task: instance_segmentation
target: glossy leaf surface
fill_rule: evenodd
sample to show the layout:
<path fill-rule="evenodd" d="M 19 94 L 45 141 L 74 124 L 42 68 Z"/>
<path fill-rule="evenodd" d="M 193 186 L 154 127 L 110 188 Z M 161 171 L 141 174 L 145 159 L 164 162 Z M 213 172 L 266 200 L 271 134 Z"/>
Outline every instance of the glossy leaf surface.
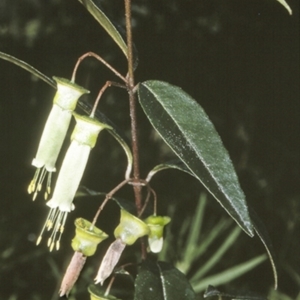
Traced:
<path fill-rule="evenodd" d="M 187 279 L 184 274 L 171 265 L 164 262 L 153 262 L 149 260 L 145 260 L 142 264 L 138 273 L 137 277 L 135 281 L 135 295 L 134 300 L 181 300 L 183 299 L 188 300 L 192 300 L 196 299 L 196 295 Z"/>
<path fill-rule="evenodd" d="M 221 140 L 213 125 L 204 111 L 197 102 L 193 99 L 180 88 L 161 81 L 147 81 L 140 84 L 138 88 L 139 100 L 144 111 L 153 126 L 163 139 L 194 175 L 208 190 L 218 201 L 229 214 L 248 235 L 253 236 L 253 230 L 246 203 L 245 196 L 239 184 L 238 179 L 231 161 L 227 152 L 223 145 Z"/>

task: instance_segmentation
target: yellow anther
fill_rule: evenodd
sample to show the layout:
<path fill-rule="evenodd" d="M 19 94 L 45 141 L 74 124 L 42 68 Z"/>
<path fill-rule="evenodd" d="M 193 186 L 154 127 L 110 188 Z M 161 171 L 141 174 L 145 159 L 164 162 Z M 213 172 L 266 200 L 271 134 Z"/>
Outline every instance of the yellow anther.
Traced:
<path fill-rule="evenodd" d="M 41 241 L 42 237 L 43 236 L 39 236 L 36 242 L 36 245 L 39 245 Z"/>

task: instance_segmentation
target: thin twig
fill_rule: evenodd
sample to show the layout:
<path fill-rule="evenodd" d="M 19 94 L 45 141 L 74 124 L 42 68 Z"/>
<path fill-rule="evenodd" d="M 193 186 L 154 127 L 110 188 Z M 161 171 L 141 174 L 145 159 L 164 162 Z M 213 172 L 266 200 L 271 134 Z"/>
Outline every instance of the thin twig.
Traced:
<path fill-rule="evenodd" d="M 126 184 L 130 181 L 127 179 L 118 184 L 113 190 L 112 190 L 108 193 L 107 193 L 105 198 L 104 200 L 97 211 L 91 225 L 91 229 L 90 227 L 91 231 L 95 225 L 100 214 L 106 204 L 112 197 L 116 192 Z"/>
<path fill-rule="evenodd" d="M 110 81 L 107 81 L 103 87 L 100 90 L 94 104 L 93 108 L 91 112 L 90 117 L 93 118 L 97 109 L 97 107 L 101 98 L 101 97 L 106 89 L 111 86 L 115 86 L 123 88 L 127 88 L 125 86 L 119 83 Z"/>
<path fill-rule="evenodd" d="M 102 58 L 97 54 L 93 52 L 88 52 L 86 53 L 80 57 L 78 59 L 73 71 L 71 81 L 74 82 L 75 82 L 76 73 L 79 66 L 82 61 L 83 60 L 87 57 L 93 57 L 100 61 L 101 62 L 108 68 L 117 76 L 121 79 L 126 83 L 127 81 L 125 77 L 124 77 L 108 63 Z"/>

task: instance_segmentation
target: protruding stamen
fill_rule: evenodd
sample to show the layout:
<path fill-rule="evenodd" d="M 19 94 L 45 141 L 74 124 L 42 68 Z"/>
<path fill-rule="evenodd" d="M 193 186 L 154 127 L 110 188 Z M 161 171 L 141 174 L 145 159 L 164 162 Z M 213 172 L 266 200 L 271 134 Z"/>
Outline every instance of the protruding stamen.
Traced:
<path fill-rule="evenodd" d="M 48 220 L 52 213 L 52 209 L 51 209 L 48 215 L 45 223 L 37 240 L 36 245 L 37 245 L 41 242 L 43 233 L 46 227 Z"/>
<path fill-rule="evenodd" d="M 50 231 L 52 228 L 52 232 L 48 240 L 47 245 L 50 249 L 51 252 L 54 248 L 54 247 L 58 250 L 59 250 L 61 237 L 64 230 L 64 224 L 65 224 L 68 212 L 63 212 L 61 211 L 57 208 L 52 208 L 54 209 L 50 209 L 50 211 L 48 215 L 45 223 L 36 244 L 38 245 L 40 242 L 42 238 L 43 233 L 45 230 Z M 57 237 L 58 234 L 58 239 Z"/>
<path fill-rule="evenodd" d="M 48 197 L 48 196 L 51 192 L 51 182 L 52 172 L 49 172 L 47 177 L 46 190 L 44 197 L 46 201 Z"/>
<path fill-rule="evenodd" d="M 30 183 L 28 187 L 28 193 L 30 194 L 35 191 L 37 179 L 38 179 L 40 171 L 41 171 L 41 168 L 38 168 L 35 173 L 33 178 Z"/>
<path fill-rule="evenodd" d="M 43 168 L 38 168 L 35 173 L 33 178 L 28 187 L 28 192 L 29 194 L 34 193 L 33 198 L 33 202 L 36 198 L 39 191 L 40 192 L 41 191 L 43 182 L 47 174 L 48 174 L 47 178 L 46 191 L 44 195 L 45 201 L 47 198 L 51 191 L 51 178 L 52 172 L 48 172 L 45 167 L 41 167 Z"/>
<path fill-rule="evenodd" d="M 39 245 L 42 239 L 42 236 L 40 235 L 37 240 L 36 243 L 36 245 Z"/>
<path fill-rule="evenodd" d="M 50 247 L 50 251 L 51 253 L 54 247 L 54 242 L 52 242 Z"/>

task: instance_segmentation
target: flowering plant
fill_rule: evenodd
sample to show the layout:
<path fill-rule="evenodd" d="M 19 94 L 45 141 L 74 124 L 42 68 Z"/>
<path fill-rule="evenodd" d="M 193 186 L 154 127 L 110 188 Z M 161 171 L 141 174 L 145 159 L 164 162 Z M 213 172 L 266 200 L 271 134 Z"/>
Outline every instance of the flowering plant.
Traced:
<path fill-rule="evenodd" d="M 26 69 L 49 84 L 56 89 L 52 108 L 45 125 L 39 144 L 37 152 L 32 164 L 37 169 L 27 191 L 33 194 L 33 201 L 37 198 L 46 177 L 46 206 L 50 208 L 47 218 L 36 243 L 40 244 L 45 231 L 51 231 L 47 243 L 50 251 L 61 249 L 61 241 L 68 215 L 75 209 L 74 201 L 81 196 L 98 199 L 104 195 L 90 220 L 80 218 L 75 221 L 76 233 L 71 243 L 74 253 L 61 284 L 60 296 L 69 295 L 82 271 L 88 257 L 95 256 L 100 265 L 97 275 L 94 267 L 93 276 L 96 284 L 106 285 L 105 290 L 94 286 L 89 288 L 91 299 L 116 299 L 115 293 L 119 298 L 126 297 L 124 288 L 118 295 L 114 283 L 122 274 L 134 280 L 134 287 L 131 288 L 130 297 L 138 300 L 161 299 L 196 299 L 196 287 L 200 289 L 197 281 L 209 267 L 204 266 L 204 271 L 198 272 L 192 286 L 185 275 L 191 269 L 191 264 L 200 253 L 194 249 L 199 246 L 198 231 L 200 224 L 200 217 L 193 221 L 196 225 L 186 233 L 191 226 L 187 224 L 182 232 L 187 235 L 188 245 L 184 252 L 188 258 L 183 259 L 183 263 L 176 268 L 171 264 L 157 260 L 157 253 L 164 252 L 164 228 L 171 220 L 164 210 L 161 194 L 157 193 L 152 178 L 162 171 L 168 169 L 174 169 L 186 173 L 199 182 L 221 206 L 238 227 L 229 237 L 233 242 L 241 230 L 252 238 L 256 234 L 261 240 L 270 259 L 274 275 L 275 287 L 277 287 L 277 275 L 273 251 L 266 233 L 253 210 L 249 207 L 232 162 L 213 124 L 199 103 L 179 87 L 160 80 L 147 80 L 135 84 L 135 71 L 138 66 L 138 57 L 132 37 L 131 0 L 125 0 L 125 16 L 126 38 L 118 26 L 108 18 L 102 8 L 92 0 L 79 0 L 88 11 L 108 33 L 124 54 L 128 67 L 124 76 L 96 53 L 88 52 L 79 57 L 75 65 L 71 79 L 56 77 L 52 80 L 27 64 L 9 55 L 1 54 L 4 58 Z M 96 151 L 90 152 L 94 148 L 106 147 L 106 143 L 96 142 L 101 131 L 107 131 L 120 143 L 127 157 L 127 166 L 124 171 L 125 175 L 109 192 L 102 193 L 83 187 L 85 169 L 95 167 L 87 161 Z M 176 159 L 163 162 L 153 167 L 145 177 L 141 176 L 140 136 L 138 132 L 138 107 L 143 111 L 153 129 L 169 147 Z M 75 83 L 78 67 L 88 57 L 92 57 L 113 72 L 119 81 L 107 80 L 100 89 L 92 106 L 80 97 L 89 93 L 88 80 L 82 86 Z M 114 92 L 117 87 L 125 90 L 129 99 L 130 134 L 122 131 L 109 120 L 99 107 L 99 101 L 105 101 L 104 92 L 109 89 Z M 72 132 L 70 143 L 60 167 L 56 165 L 69 129 L 72 125 L 73 116 L 76 124 Z M 107 218 L 114 224 L 114 218 L 120 212 L 120 224 L 104 233 L 99 225 Z M 126 187 L 132 188 L 132 196 L 127 199 L 119 199 L 114 195 Z M 108 212 L 107 203 L 114 201 L 120 206 L 111 216 Z M 51 178 L 57 167 L 58 175 L 51 193 Z M 109 246 L 99 243 L 114 236 Z M 129 262 L 125 253 L 133 253 L 135 257 Z M 277 0 L 292 13 L 285 1 Z M 98 248 L 102 249 L 107 248 L 104 255 L 99 253 Z M 213 296 L 218 289 L 209 290 L 209 294 Z M 130 147 L 126 140 L 129 134 L 131 141 Z M 265 259 L 260 257 L 259 263 Z"/>

